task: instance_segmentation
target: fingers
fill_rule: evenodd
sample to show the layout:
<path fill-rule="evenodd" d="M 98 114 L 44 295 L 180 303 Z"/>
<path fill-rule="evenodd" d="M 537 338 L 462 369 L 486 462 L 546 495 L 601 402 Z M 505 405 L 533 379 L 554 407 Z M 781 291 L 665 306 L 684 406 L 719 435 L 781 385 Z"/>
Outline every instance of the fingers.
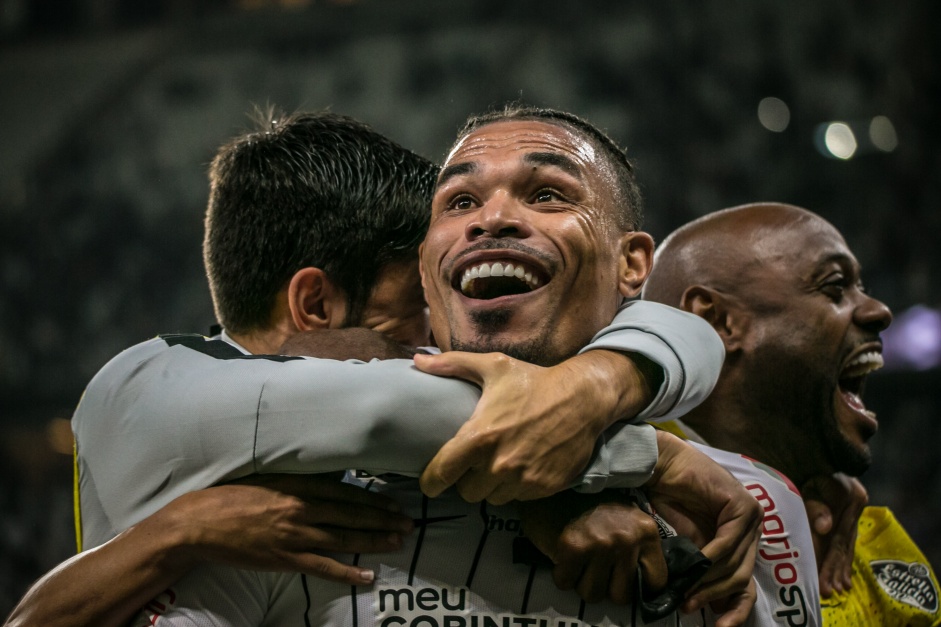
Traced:
<path fill-rule="evenodd" d="M 304 527 L 297 530 L 297 537 L 295 541 L 300 551 L 331 551 L 349 553 L 378 553 L 398 550 L 403 545 L 403 534 L 392 532 L 368 532 L 342 528 L 320 527 Z"/>
<path fill-rule="evenodd" d="M 413 359 L 417 369 L 428 374 L 446 377 L 459 378 L 482 387 L 487 376 L 505 356 L 497 354 L 478 354 L 459 351 L 449 351 L 436 355 L 416 354 Z"/>
<path fill-rule="evenodd" d="M 713 565 L 684 604 L 684 611 L 695 611 L 711 601 L 728 597 L 739 592 L 749 585 L 754 569 L 760 528 L 751 524 L 748 517 L 733 519 L 733 522 L 722 525 L 718 530 L 715 539 L 702 548 L 703 554 L 713 561 Z"/>
<path fill-rule="evenodd" d="M 752 578 L 746 588 L 713 605 L 714 611 L 721 614 L 716 623 L 716 627 L 740 627 L 746 623 L 757 600 L 756 583 Z"/>
<path fill-rule="evenodd" d="M 421 489 L 424 494 L 433 498 L 438 496 L 462 478 L 472 467 L 478 458 L 479 452 L 467 443 L 468 437 L 466 433 L 472 429 L 469 423 L 460 428 L 457 435 L 443 446 L 427 465 L 420 478 L 419 483 Z M 482 500 L 486 494 L 477 498 L 474 502 Z"/>
<path fill-rule="evenodd" d="M 321 501 L 313 504 L 309 503 L 305 505 L 302 521 L 310 524 L 327 525 L 365 531 L 396 531 L 402 533 L 410 533 L 414 526 L 413 520 L 407 516 L 396 514 L 369 506 L 346 502 Z"/>
<path fill-rule="evenodd" d="M 829 597 L 836 591 L 850 590 L 852 583 L 852 565 L 856 539 L 858 514 L 854 512 L 846 511 L 840 518 L 827 545 L 819 573 L 821 596 Z"/>
<path fill-rule="evenodd" d="M 292 495 L 307 501 L 316 501 L 325 500 L 364 505 L 397 513 L 401 511 L 399 504 L 387 496 L 365 490 L 358 486 L 343 483 L 337 479 L 314 475 L 292 474 L 265 474 L 263 475 L 252 475 L 230 483 L 227 485 L 257 485 L 286 494 Z"/>
<path fill-rule="evenodd" d="M 371 585 L 375 578 L 375 574 L 372 570 L 342 563 L 327 557 L 310 554 L 306 554 L 297 560 L 296 571 L 321 579 L 352 585 Z"/>
<path fill-rule="evenodd" d="M 658 592 L 666 586 L 669 574 L 663 549 L 659 542 L 645 544 L 641 550 L 641 555 L 639 560 L 643 576 L 643 582 L 645 591 L 654 592 Z"/>

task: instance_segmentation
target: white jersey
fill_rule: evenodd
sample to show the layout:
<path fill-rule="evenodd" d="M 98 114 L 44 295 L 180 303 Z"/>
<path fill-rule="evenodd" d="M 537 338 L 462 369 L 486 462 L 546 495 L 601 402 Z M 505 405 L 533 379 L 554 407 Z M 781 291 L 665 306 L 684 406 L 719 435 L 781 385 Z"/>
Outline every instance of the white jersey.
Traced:
<path fill-rule="evenodd" d="M 516 507 L 465 503 L 453 489 L 432 500 L 421 495 L 414 478 L 349 476 L 348 480 L 395 498 L 416 521 L 416 529 L 407 539 L 402 549 L 393 553 L 334 557 L 375 570 L 376 580 L 373 586 L 351 587 L 293 573 L 260 573 L 212 565 L 195 570 L 148 605 L 129 625 L 133 627 L 230 627 L 252 625 L 276 626 L 298 625 L 326 627 L 390 627 L 395 626 L 436 627 L 577 627 L 621 625 L 645 625 L 635 608 L 607 603 L 585 603 L 574 592 L 557 590 L 548 568 L 523 563 L 517 556 L 522 538 Z M 714 624 L 714 616 L 708 611 L 687 616 L 677 613 L 651 624 L 661 626 Z"/>
<path fill-rule="evenodd" d="M 362 467 L 374 473 L 417 474 L 472 413 L 481 392 L 465 382 L 419 373 L 409 360 L 358 362 L 251 356 L 230 342 L 194 336 L 167 336 L 145 342 L 115 357 L 90 383 L 72 421 L 76 439 L 82 533 L 86 547 L 97 546 L 187 492 L 257 472 L 323 472 Z M 641 353 L 664 368 L 664 383 L 639 419 L 667 419 L 680 415 L 705 398 L 714 386 L 724 356 L 722 345 L 712 328 L 699 318 L 662 305 L 636 301 L 622 307 L 612 325 L 596 335 L 589 347 Z M 202 617 L 188 624 L 297 624 L 301 613 L 320 612 L 317 624 L 350 624 L 346 619 L 331 623 L 324 614 L 346 607 L 346 612 L 359 612 L 349 589 L 298 575 L 253 573 L 222 568 L 203 568 L 194 572 L 164 597 L 155 598 L 153 609 L 174 607 L 175 617 Z M 619 425 L 596 451 L 595 462 L 580 482 L 587 489 L 638 486 L 648 478 L 656 461 L 656 440 L 650 426 Z M 459 512 L 418 517 L 462 516 L 461 532 L 451 525 L 418 529 L 412 540 L 425 558 L 416 561 L 411 581 L 436 585 L 437 575 L 427 557 L 441 554 L 440 563 L 458 564 L 440 548 L 463 546 L 464 538 L 479 537 L 482 518 L 477 509 L 456 498 L 433 500 L 434 508 L 460 508 Z M 479 573 L 491 572 L 487 579 L 529 577 L 529 568 L 513 566 L 500 542 L 479 556 Z M 379 568 L 379 579 L 397 584 L 415 552 L 405 548 L 391 556 L 388 568 Z M 560 598 L 547 573 L 534 575 L 542 599 Z M 567 602 L 561 611 L 527 601 L 526 613 L 539 607 L 575 620 L 580 606 Z M 412 481 L 400 496 L 414 509 L 423 499 Z M 430 603 L 427 591 L 413 598 L 413 607 L 423 611 Z M 200 602 L 187 606 L 188 588 L 201 590 Z M 510 613 L 520 614 L 519 598 L 506 603 Z M 499 518 L 516 521 L 515 513 L 493 513 Z M 455 595 L 464 581 L 453 581 Z M 479 594 L 468 587 L 465 599 Z"/>
<path fill-rule="evenodd" d="M 134 627 L 232 627 L 242 625 L 288 625 L 376 627 L 406 626 L 425 627 L 559 627 L 597 625 L 645 625 L 635 607 L 607 603 L 585 604 L 575 593 L 556 590 L 548 569 L 523 563 L 515 555 L 520 547 L 520 521 L 514 507 L 464 503 L 452 489 L 435 500 L 421 495 L 413 478 L 348 476 L 347 480 L 396 498 L 416 521 L 416 529 L 399 552 L 376 555 L 335 556 L 345 561 L 373 569 L 377 578 L 373 587 L 350 587 L 292 573 L 260 573 L 213 565 L 195 570 L 146 607 L 130 625 Z M 694 444 L 735 476 L 758 500 L 765 512 L 754 574 L 758 598 L 748 624 L 752 626 L 821 626 L 817 573 L 809 527 L 801 497 L 786 478 L 765 466 L 734 453 Z M 651 625 L 714 625 L 716 616 L 708 609 L 688 616 L 677 612 Z"/>
<path fill-rule="evenodd" d="M 105 366 L 89 384 L 72 420 L 76 442 L 81 531 L 84 548 L 96 547 L 186 493 L 255 473 L 311 473 L 363 468 L 375 473 L 419 474 L 430 459 L 472 414 L 481 391 L 467 382 L 420 373 L 409 360 L 364 362 L 253 356 L 231 343 L 190 335 L 155 338 L 124 351 Z M 595 336 L 590 347 L 639 352 L 664 368 L 664 383 L 640 419 L 675 417 L 707 396 L 715 383 L 724 354 L 721 342 L 709 325 L 697 317 L 656 303 L 634 302 L 622 308 L 611 325 Z M 617 426 L 581 482 L 589 489 L 641 485 L 650 475 L 656 460 L 656 440 L 650 426 Z"/>

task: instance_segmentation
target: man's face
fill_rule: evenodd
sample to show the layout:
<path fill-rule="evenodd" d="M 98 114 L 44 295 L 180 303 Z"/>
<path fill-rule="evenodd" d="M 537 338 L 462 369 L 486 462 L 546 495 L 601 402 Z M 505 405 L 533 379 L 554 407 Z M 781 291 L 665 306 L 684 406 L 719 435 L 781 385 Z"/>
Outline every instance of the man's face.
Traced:
<path fill-rule="evenodd" d="M 875 414 L 867 410 L 861 399 L 866 375 L 882 366 L 880 332 L 891 323 L 891 313 L 884 304 L 867 295 L 862 288 L 859 265 L 839 233 L 824 220 L 813 217 L 766 237 L 760 244 L 760 257 L 767 260 L 749 283 L 753 310 L 750 362 L 744 367 L 752 372 L 749 391 L 761 416 L 787 415 L 786 419 L 767 428 L 796 428 L 800 433 L 782 439 L 802 448 L 794 453 L 808 469 L 824 472 L 840 471 L 859 476 L 870 464 L 868 441 L 878 428 Z"/>
<path fill-rule="evenodd" d="M 614 176 L 609 165 L 588 140 L 564 127 L 537 121 L 503 121 L 484 126 L 461 140 L 446 159 L 433 200 L 431 224 L 420 254 L 423 283 L 435 339 L 442 350 L 500 351 L 533 363 L 552 364 L 570 356 L 587 343 L 595 332 L 610 322 L 620 302 L 619 269 L 622 233 L 614 221 Z"/>
<path fill-rule="evenodd" d="M 408 261 L 391 262 L 380 268 L 373 290 L 363 310 L 361 321 L 353 326 L 361 326 L 383 333 L 392 339 L 407 346 L 416 347 L 429 345 L 430 330 L 428 312 L 424 299 L 418 267 L 418 259 Z"/>

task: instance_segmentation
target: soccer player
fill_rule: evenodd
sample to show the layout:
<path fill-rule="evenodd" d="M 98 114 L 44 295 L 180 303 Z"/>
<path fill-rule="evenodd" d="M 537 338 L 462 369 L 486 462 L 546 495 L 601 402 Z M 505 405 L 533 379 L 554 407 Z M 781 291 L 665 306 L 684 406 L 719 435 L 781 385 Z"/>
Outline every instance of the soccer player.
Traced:
<path fill-rule="evenodd" d="M 715 327 L 726 347 L 726 360 L 718 383 L 710 398 L 670 427 L 690 439 L 739 454 L 739 463 L 768 468 L 770 476 L 761 485 L 780 479 L 801 486 L 818 477 L 840 472 L 856 477 L 870 465 L 869 441 L 878 427 L 874 413 L 866 408 L 862 398 L 866 377 L 882 366 L 880 333 L 891 323 L 890 309 L 864 291 L 860 266 L 838 231 L 820 216 L 796 206 L 762 203 L 736 207 L 710 214 L 678 229 L 661 243 L 653 270 L 642 292 L 645 299 L 677 306 L 703 317 Z M 937 582 L 926 560 L 887 510 L 867 508 L 859 527 L 852 587 L 823 600 L 823 623 L 834 625 L 889 624 L 938 625 Z M 802 554 L 766 514 L 756 574 L 805 569 L 810 555 Z M 804 612 L 789 613 L 797 625 Z M 781 582 L 782 603 L 788 584 Z"/>
<path fill-rule="evenodd" d="M 296 193 L 294 180 L 309 168 L 308 145 L 302 146 L 303 157 L 281 180 L 261 169 L 284 150 L 281 145 L 265 154 L 266 137 L 245 138 L 215 162 L 213 190 L 207 224 L 207 266 L 220 319 L 227 328 L 221 340 L 176 336 L 157 339 L 119 356 L 92 382 L 77 415 L 76 426 L 83 495 L 86 537 L 90 544 L 100 542 L 183 492 L 254 471 L 312 472 L 357 466 L 366 458 L 369 471 L 418 471 L 444 440 L 431 437 L 444 420 L 451 420 L 452 433 L 471 412 L 477 393 L 452 379 L 425 378 L 400 362 L 367 364 L 320 363 L 309 360 L 246 359 L 247 352 L 272 353 L 283 340 L 299 330 L 334 327 L 382 314 L 367 303 L 359 308 L 329 278 L 350 271 L 364 255 L 383 259 L 379 246 L 353 245 L 344 235 L 322 236 L 334 251 L 352 253 L 349 263 L 288 258 L 285 265 L 302 267 L 268 279 L 277 288 L 257 297 L 261 271 L 253 266 L 268 266 L 275 262 L 260 263 L 284 247 L 296 249 L 298 233 L 310 233 L 295 226 L 274 238 L 259 231 L 258 222 L 268 219 L 245 210 L 225 228 L 219 224 L 219 208 L 229 204 L 251 207 L 251 199 L 267 208 L 298 205 L 284 195 Z M 612 420 L 640 411 L 649 399 L 637 385 L 646 379 L 623 355 L 596 350 L 571 358 L 564 366 L 541 368 L 498 357 L 489 370 L 481 355 L 473 365 L 490 379 L 501 370 L 518 377 L 551 381 L 553 386 L 533 393 L 513 382 L 502 389 L 512 403 L 491 402 L 473 418 L 477 425 L 487 420 L 487 411 L 502 410 L 498 422 L 520 412 L 519 402 L 530 401 L 523 416 L 548 408 L 558 411 L 551 401 L 561 396 L 610 404 L 593 424 L 577 423 L 584 428 L 531 429 L 532 421 L 523 428 L 488 428 L 488 433 L 498 433 L 498 446 L 490 451 L 491 458 L 505 464 L 504 443 L 514 441 L 520 431 L 538 435 L 535 461 L 541 462 L 550 478 L 549 490 L 565 486 L 588 457 L 596 437 Z M 596 338 L 595 347 L 623 349 L 665 361 L 661 386 L 654 386 L 653 402 L 644 410 L 644 415 L 682 412 L 690 397 L 704 394 L 710 386 L 695 376 L 696 350 L 713 340 L 700 336 L 667 345 L 657 334 L 681 335 L 669 329 L 688 322 L 669 318 L 674 312 L 658 309 L 659 320 L 637 320 L 651 317 L 634 305 L 621 309 L 615 324 Z M 586 327 L 564 342 L 552 337 L 553 353 L 538 359 L 547 365 L 574 353 L 603 327 L 602 318 L 610 319 L 618 310 L 622 296 L 635 294 L 645 274 L 651 248 L 648 236 L 633 233 L 630 247 L 604 250 L 603 258 L 586 265 L 602 273 L 590 279 L 608 282 L 595 290 L 606 294 L 599 312 L 578 323 Z M 488 474 L 475 453 L 467 456 L 467 431 L 456 443 L 458 464 L 448 462 L 448 450 L 438 460 L 437 470 L 425 480 L 430 491 L 439 491 L 450 482 L 456 482 L 466 497 L 502 502 L 523 494 L 513 484 L 523 484 L 538 495 L 548 489 L 529 473 L 530 465 L 510 465 L 513 472 Z M 493 282 L 510 285 L 510 293 L 492 298 L 496 303 L 531 299 L 530 293 L 545 301 L 560 294 L 559 287 L 578 275 L 582 258 L 570 257 L 565 268 L 548 266 L 537 258 L 529 260 L 529 269 L 499 278 L 494 265 L 487 265 Z M 280 616 L 297 616 L 297 595 L 310 591 L 305 577 L 272 576 L 275 588 L 285 592 L 271 608 L 256 606 L 229 620 L 253 623 L 259 610 L 273 620 Z M 738 540 L 748 555 L 748 502 L 738 511 L 733 491 L 728 492 L 722 513 L 739 512 L 741 534 L 718 539 L 711 546 L 714 558 L 726 551 L 736 554 L 733 562 L 743 562 Z M 211 573 L 196 571 L 190 577 L 203 592 L 218 601 L 226 595 L 246 607 L 257 601 L 250 589 L 225 583 L 213 589 Z M 610 237 L 599 245 L 610 246 L 617 240 L 610 213 L 615 194 L 594 190 L 592 201 L 599 206 L 588 218 L 602 220 L 601 229 Z M 448 551 L 457 548 L 452 524 L 435 528 L 453 531 L 432 544 L 438 564 L 455 571 L 467 571 L 450 558 Z M 105 444 L 96 436 L 116 433 L 140 444 L 140 451 L 130 446 L 116 456 L 93 450 Z M 231 294 L 219 293 L 222 271 L 230 274 L 226 284 L 254 289 L 252 310 Z M 612 390 L 600 389 L 601 396 L 593 399 L 579 398 L 580 380 L 588 374 L 609 384 Z M 436 372 L 469 365 L 448 355 L 451 361 L 428 358 L 422 367 Z M 251 167 L 243 166 L 244 180 L 225 177 L 224 168 L 240 154 Z M 573 335 L 572 308 L 557 318 L 566 335 Z M 345 602 L 318 604 L 312 611 L 344 612 Z M 345 145 L 346 137 L 331 135 L 317 151 Z M 434 335 L 446 339 L 445 347 L 460 337 L 439 324 Z M 91 418 L 101 415 L 102 404 L 118 422 L 104 426 Z M 230 309 L 255 315 L 252 325 L 229 317 Z M 505 555 L 487 558 L 482 564 L 510 569 Z M 598 155 L 596 165 L 625 169 L 609 155 Z M 648 460 L 639 465 L 637 484 L 647 478 L 654 465 Z M 383 279 L 408 279 L 408 267 L 391 270 Z M 370 232 L 354 219 L 339 222 L 341 228 Z M 176 608 L 166 607 L 171 613 L 190 599 L 181 592 L 172 593 Z M 546 124 L 549 130 L 578 137 L 569 126 Z M 384 209 L 388 199 L 380 198 L 364 211 L 371 214 Z M 152 386 L 140 372 L 158 372 L 164 380 Z M 610 178 L 578 181 L 583 187 L 615 182 Z M 386 419 L 399 413 L 412 420 L 404 427 Z M 510 453 L 525 461 L 533 446 L 523 446 Z M 654 480 L 669 491 L 672 479 L 658 472 Z M 374 180 L 340 170 L 340 175 L 355 181 Z M 639 346 L 617 340 L 618 332 L 635 338 Z M 578 141 L 588 150 L 597 139 L 586 135 Z M 510 532 L 520 523 L 513 517 L 503 519 Z M 516 594 L 503 585 L 496 599 Z M 229 190 L 222 181 L 240 181 L 238 190 Z M 461 467 L 468 458 L 475 469 L 466 474 Z M 313 272 L 326 263 L 334 263 L 330 272 Z M 398 400 L 395 393 L 408 388 L 411 396 Z M 599 367 L 617 365 L 614 377 Z M 624 465 L 633 460 L 620 457 L 607 460 Z M 405 451 L 416 451 L 417 462 L 406 459 Z M 244 246 L 241 238 L 254 239 L 256 246 Z M 258 305 L 258 301 L 275 303 L 273 310 Z M 577 413 L 570 408 L 557 413 L 571 417 Z M 444 409 L 463 402 L 466 410 Z M 382 278 L 372 292 L 375 297 L 384 283 Z M 543 171 L 564 171 L 547 164 Z M 381 581 L 384 570 L 380 568 L 373 570 Z M 159 423 L 160 419 L 170 421 L 171 429 Z M 657 436 L 668 448 L 676 445 Z M 211 613 L 210 602 L 199 609 Z M 683 363 L 687 372 L 671 365 Z M 575 445 L 564 441 L 574 435 Z M 380 594 L 378 586 L 367 594 Z M 371 167 L 358 160 L 357 167 Z M 627 442 L 643 441 L 644 435 Z M 262 576 L 248 574 L 255 581 Z"/>

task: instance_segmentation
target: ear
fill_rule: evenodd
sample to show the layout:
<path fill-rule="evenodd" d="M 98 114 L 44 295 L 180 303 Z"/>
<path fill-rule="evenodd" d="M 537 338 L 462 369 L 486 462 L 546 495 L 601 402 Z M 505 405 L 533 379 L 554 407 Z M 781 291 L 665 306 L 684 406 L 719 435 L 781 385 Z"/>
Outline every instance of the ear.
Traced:
<path fill-rule="evenodd" d="M 644 282 L 652 269 L 654 244 L 652 236 L 642 231 L 634 231 L 623 234 L 620 240 L 619 279 L 619 291 L 623 297 L 630 298 L 639 294 Z"/>
<path fill-rule="evenodd" d="M 749 325 L 749 320 L 744 309 L 738 303 L 721 292 L 709 287 L 701 285 L 693 285 L 686 289 L 681 297 L 680 308 L 696 315 L 709 322 L 719 335 L 725 346 L 727 355 L 740 350 Z"/>
<path fill-rule="evenodd" d="M 423 290 L 427 290 L 426 286 L 424 266 L 422 262 L 423 258 L 424 240 L 419 246 L 418 252 L 420 279 Z"/>
<path fill-rule="evenodd" d="M 291 279 L 287 288 L 288 306 L 295 327 L 300 331 L 331 328 L 340 328 L 345 326 L 348 312 L 348 305 L 346 293 L 335 285 L 320 268 L 309 267 L 299 270 Z"/>

